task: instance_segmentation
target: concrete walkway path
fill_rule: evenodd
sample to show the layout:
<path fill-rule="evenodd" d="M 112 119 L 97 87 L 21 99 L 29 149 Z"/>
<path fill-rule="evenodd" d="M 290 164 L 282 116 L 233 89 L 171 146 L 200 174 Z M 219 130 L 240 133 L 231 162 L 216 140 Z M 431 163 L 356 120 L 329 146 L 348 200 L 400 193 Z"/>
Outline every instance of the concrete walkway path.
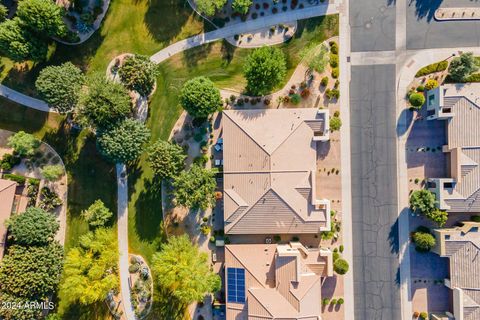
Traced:
<path fill-rule="evenodd" d="M 124 308 L 125 316 L 127 320 L 132 320 L 136 319 L 132 306 L 130 296 L 130 281 L 128 249 L 128 187 L 126 166 L 123 164 L 116 164 L 117 186 L 117 198 L 118 216 L 117 220 L 118 234 L 119 264 L 119 270 L 121 289 L 121 298 Z"/>
<path fill-rule="evenodd" d="M 33 98 L 0 84 L 0 95 L 12 101 L 25 106 L 38 110 L 46 112 L 57 112 L 50 108 L 46 102 L 39 99 Z"/>
<path fill-rule="evenodd" d="M 152 61 L 156 63 L 160 63 L 172 56 L 185 50 L 192 48 L 239 34 L 246 33 L 265 28 L 278 24 L 320 16 L 338 13 L 338 4 L 341 0 L 337 0 L 327 4 L 323 4 L 313 7 L 306 8 L 293 11 L 285 12 L 255 20 L 248 21 L 248 23 L 239 23 L 216 30 L 191 37 L 175 43 L 165 48 L 154 54 L 151 58 Z"/>

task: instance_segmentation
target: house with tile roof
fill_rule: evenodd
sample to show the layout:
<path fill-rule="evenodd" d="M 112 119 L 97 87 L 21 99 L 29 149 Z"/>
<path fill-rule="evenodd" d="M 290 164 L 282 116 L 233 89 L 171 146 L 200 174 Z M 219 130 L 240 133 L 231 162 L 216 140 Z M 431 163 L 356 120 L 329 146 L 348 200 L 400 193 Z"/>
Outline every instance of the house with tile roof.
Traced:
<path fill-rule="evenodd" d="M 225 246 L 226 294 L 226 320 L 263 320 L 272 319 L 295 320 L 321 320 L 321 289 L 322 279 L 333 275 L 332 251 L 320 249 L 308 249 L 298 242 L 291 242 L 287 244 L 234 244 Z"/>
<path fill-rule="evenodd" d="M 462 226 L 451 228 L 435 229 L 434 234 L 438 244 L 432 250 L 441 256 L 449 259 L 449 269 L 450 275 L 449 279 L 445 279 L 445 285 L 452 290 L 453 311 L 453 315 L 456 320 L 480 320 L 480 223 L 468 221 L 462 223 Z"/>
<path fill-rule="evenodd" d="M 427 92 L 427 107 L 428 113 L 427 120 L 444 121 L 446 126 L 447 144 L 443 146 L 443 152 L 447 154 L 447 163 L 448 177 L 433 179 L 429 179 L 427 188 L 436 194 L 439 208 L 448 212 L 469 213 L 480 213 L 480 207 L 480 93 L 480 84 L 475 82 L 470 84 L 451 84 L 441 86 Z"/>
<path fill-rule="evenodd" d="M 4 252 L 5 245 L 7 236 L 7 229 L 5 225 L 5 221 L 10 217 L 13 210 L 17 183 L 13 181 L 2 179 L 0 179 L 0 260 L 2 259 Z"/>
<path fill-rule="evenodd" d="M 224 185 L 224 221 L 226 234 L 295 234 L 316 233 L 330 229 L 330 200 L 317 198 L 316 178 L 317 144 L 329 141 L 329 111 L 312 108 L 306 109 L 284 109 L 228 110 L 223 112 L 223 153 L 224 165 L 223 169 Z"/>

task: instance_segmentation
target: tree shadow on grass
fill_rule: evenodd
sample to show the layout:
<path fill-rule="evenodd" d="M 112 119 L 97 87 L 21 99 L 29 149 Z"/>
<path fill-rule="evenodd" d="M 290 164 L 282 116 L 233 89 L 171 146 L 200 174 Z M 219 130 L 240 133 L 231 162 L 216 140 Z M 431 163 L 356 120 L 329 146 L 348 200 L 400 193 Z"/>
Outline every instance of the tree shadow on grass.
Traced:
<path fill-rule="evenodd" d="M 152 37 L 159 42 L 163 43 L 164 45 L 168 44 L 180 33 L 187 22 L 193 14 L 195 19 L 202 19 L 197 14 L 193 12 L 187 1 L 177 0 L 149 0 L 148 10 L 147 11 L 144 18 L 145 23 Z"/>
<path fill-rule="evenodd" d="M 224 39 L 222 41 L 221 51 L 223 63 L 221 64 L 225 67 L 228 66 L 233 59 L 235 51 L 236 51 L 237 47 L 235 46 L 234 46 Z"/>
<path fill-rule="evenodd" d="M 198 66 L 198 62 L 207 58 L 211 51 L 212 51 L 213 43 L 207 43 L 207 44 L 189 49 L 182 52 L 182 60 L 185 65 L 189 70 Z"/>
<path fill-rule="evenodd" d="M 89 305 L 82 305 L 78 303 L 70 304 L 64 312 L 62 319 L 65 320 L 81 320 L 104 319 L 110 319 L 110 316 L 108 310 L 103 301 L 95 304 Z"/>
<path fill-rule="evenodd" d="M 148 320 L 166 319 L 185 320 L 190 318 L 187 311 L 187 306 L 181 303 L 174 297 L 173 297 L 171 292 L 159 286 L 156 285 L 154 295 L 154 302 L 151 313 L 147 318 Z"/>
<path fill-rule="evenodd" d="M 161 197 L 161 193 L 160 184 L 161 183 L 147 179 L 143 179 L 144 187 L 142 191 L 141 190 L 135 205 L 135 209 L 136 213 L 135 218 L 135 226 L 136 232 L 141 240 L 152 241 L 157 239 L 163 235 L 161 224 L 162 220 Z"/>

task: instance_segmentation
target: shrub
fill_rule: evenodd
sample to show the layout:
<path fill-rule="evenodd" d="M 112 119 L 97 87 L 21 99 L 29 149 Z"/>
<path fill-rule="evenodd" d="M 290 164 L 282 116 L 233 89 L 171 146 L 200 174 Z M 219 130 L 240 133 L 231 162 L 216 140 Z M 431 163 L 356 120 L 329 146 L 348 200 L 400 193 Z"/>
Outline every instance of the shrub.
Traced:
<path fill-rule="evenodd" d="M 322 305 L 324 306 L 328 306 L 326 305 L 330 304 L 330 300 L 331 299 L 325 298 L 323 299 L 322 300 Z"/>
<path fill-rule="evenodd" d="M 457 82 L 461 82 L 465 81 L 466 77 L 478 70 L 478 66 L 476 64 L 475 58 L 473 57 L 473 53 L 469 52 L 470 53 L 463 53 L 458 57 L 452 60 L 450 64 L 449 71 L 449 76 L 453 81 Z"/>
<path fill-rule="evenodd" d="M 59 179 L 63 174 L 64 173 L 64 169 L 62 165 L 49 165 L 44 167 L 40 170 L 43 177 L 48 181 L 55 181 Z"/>
<path fill-rule="evenodd" d="M 343 298 L 339 298 L 337 301 L 337 305 L 343 305 L 344 303 L 344 299 Z"/>
<path fill-rule="evenodd" d="M 338 66 L 339 60 L 338 55 L 332 54 L 330 56 L 329 63 L 332 68 L 337 68 Z"/>
<path fill-rule="evenodd" d="M 292 96 L 291 94 L 290 101 L 293 103 L 291 104 L 298 105 L 301 101 L 301 96 L 298 94 L 293 94 Z"/>
<path fill-rule="evenodd" d="M 329 122 L 330 126 L 330 130 L 332 131 L 336 131 L 340 130 L 340 129 L 342 125 L 341 119 L 338 117 L 332 117 Z"/>
<path fill-rule="evenodd" d="M 425 95 L 424 97 L 423 93 L 420 93 L 414 92 L 416 93 L 412 93 L 409 97 L 409 101 L 412 106 L 418 109 L 422 107 L 425 102 Z"/>
<path fill-rule="evenodd" d="M 324 87 L 326 87 L 328 84 L 329 80 L 330 79 L 326 76 L 322 78 L 320 84 Z"/>
<path fill-rule="evenodd" d="M 13 174 L 4 174 L 3 177 L 5 179 L 17 182 L 20 185 L 24 185 L 26 181 L 26 178 L 22 176 Z"/>
<path fill-rule="evenodd" d="M 337 274 L 342 275 L 346 274 L 347 273 L 349 269 L 349 265 L 347 261 L 342 258 L 338 258 L 334 263 L 334 270 Z"/>
<path fill-rule="evenodd" d="M 339 246 L 339 249 L 340 253 L 343 253 L 344 249 L 344 245 L 343 244 Z"/>
<path fill-rule="evenodd" d="M 252 4 L 252 0 L 233 0 L 232 4 L 232 8 L 234 11 L 244 15 L 247 14 Z"/>
<path fill-rule="evenodd" d="M 129 273 L 134 273 L 138 272 L 140 268 L 140 264 L 138 263 L 134 263 L 130 265 L 129 268 Z"/>
<path fill-rule="evenodd" d="M 273 238 L 275 243 L 277 243 L 281 241 L 281 236 L 277 234 L 276 236 L 275 234 Z"/>
<path fill-rule="evenodd" d="M 334 262 L 340 258 L 341 258 L 340 253 L 339 255 L 338 251 L 334 251 L 332 254 L 332 258 Z"/>
<path fill-rule="evenodd" d="M 427 90 L 431 90 L 439 86 L 439 84 L 437 80 L 433 79 L 429 79 L 426 83 L 425 85 L 425 89 Z M 418 91 L 421 91 L 419 90 L 418 89 L 417 87 L 417 90 Z"/>
<path fill-rule="evenodd" d="M 467 82 L 480 82 L 480 73 L 474 73 L 476 74 L 472 74 L 466 77 L 464 81 Z"/>
<path fill-rule="evenodd" d="M 434 63 L 429 65 L 422 68 L 416 73 L 415 77 L 419 77 L 427 75 L 432 73 L 446 70 L 448 66 L 448 61 L 439 61 L 441 62 Z"/>
<path fill-rule="evenodd" d="M 19 131 L 13 135 L 8 138 L 7 145 L 12 148 L 18 155 L 22 157 L 27 156 L 32 156 L 40 145 L 40 141 L 31 134 L 27 133 L 23 131 Z"/>
<path fill-rule="evenodd" d="M 329 44 L 330 45 L 330 49 L 331 53 L 336 54 L 338 54 L 338 44 L 334 41 L 330 41 Z"/>
<path fill-rule="evenodd" d="M 419 316 L 420 319 L 423 320 L 427 320 L 428 318 L 428 313 L 426 312 L 421 312 Z"/>
<path fill-rule="evenodd" d="M 82 216 L 88 224 L 92 227 L 101 227 L 105 225 L 109 221 L 113 214 L 105 205 L 102 200 L 98 199 L 87 209 L 82 211 Z"/>
<path fill-rule="evenodd" d="M 436 242 L 435 238 L 431 233 L 417 230 L 417 231 L 413 233 L 412 237 L 412 241 L 413 241 L 416 247 L 416 250 L 421 252 L 425 252 L 429 251 L 435 246 Z"/>
<path fill-rule="evenodd" d="M 331 305 L 335 305 L 337 302 L 337 298 L 336 300 L 335 298 L 331 300 L 330 303 Z"/>
<path fill-rule="evenodd" d="M 337 68 L 333 68 L 331 72 L 331 74 L 332 78 L 337 79 L 339 75 L 339 69 Z"/>
<path fill-rule="evenodd" d="M 425 87 L 423 85 L 419 85 L 416 90 L 418 91 L 416 92 L 424 92 L 425 91 Z"/>
<path fill-rule="evenodd" d="M 54 240 L 55 235 L 59 229 L 59 225 L 54 215 L 51 214 L 39 208 L 29 207 L 23 213 L 14 215 L 5 222 L 8 227 L 9 233 L 9 237 L 13 239 L 16 244 L 28 246 L 33 245 L 46 245 Z"/>
<path fill-rule="evenodd" d="M 480 222 L 480 216 L 478 215 L 474 215 L 471 217 L 471 221 L 476 222 Z"/>

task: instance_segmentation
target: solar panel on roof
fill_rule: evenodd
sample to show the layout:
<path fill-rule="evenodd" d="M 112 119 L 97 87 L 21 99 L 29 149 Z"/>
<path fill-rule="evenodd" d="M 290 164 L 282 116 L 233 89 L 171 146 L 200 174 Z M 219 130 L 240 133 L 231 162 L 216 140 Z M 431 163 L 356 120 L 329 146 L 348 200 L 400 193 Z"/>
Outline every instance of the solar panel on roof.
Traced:
<path fill-rule="evenodd" d="M 227 268 L 227 301 L 235 303 L 245 303 L 245 270 L 240 268 Z"/>

